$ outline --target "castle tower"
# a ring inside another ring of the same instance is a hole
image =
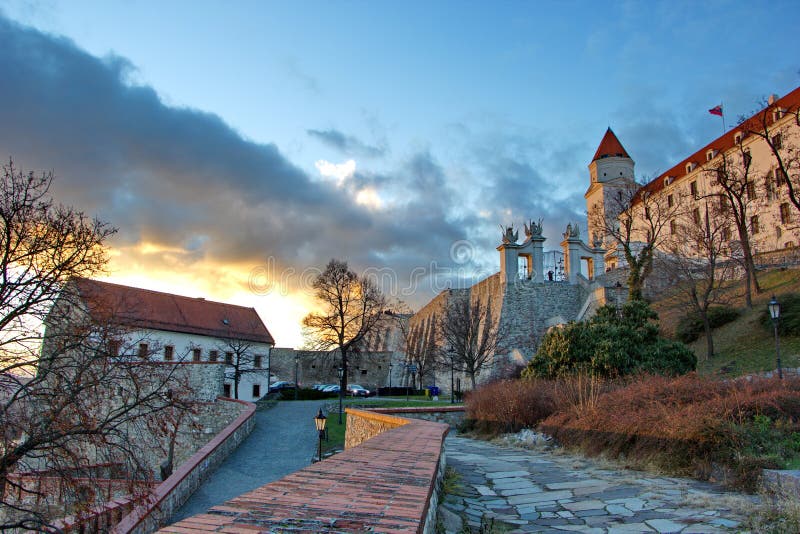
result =
[[[584,196],[587,204],[589,234],[587,238],[588,243],[594,247],[594,239],[600,239],[603,247],[611,253],[616,250],[616,246],[608,242],[603,229],[603,220],[612,220],[616,218],[624,206],[632,191],[639,188],[634,179],[634,162],[612,130],[608,128],[589,166],[590,176],[590,185]],[[612,261],[611,267],[615,266]]]

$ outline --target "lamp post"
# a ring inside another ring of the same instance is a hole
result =
[[[299,357],[296,353],[294,360],[295,366],[294,380],[295,384],[294,399],[298,401],[298,391],[299,387],[298,378],[298,371]]]
[[[339,401],[338,420],[338,424],[341,425],[342,423],[342,414],[343,392],[343,377],[344,369],[340,366],[337,371],[339,382]]]
[[[773,295],[768,305],[769,313],[774,326],[776,353],[776,359],[779,379],[783,379],[782,373],[779,342],[778,326],[780,315],[780,304]]]
[[[326,422],[326,417],[320,408],[317,415],[314,418],[315,426],[318,432],[319,446],[319,461],[323,460],[322,459],[322,441],[324,437]]]
[[[388,366],[389,368],[389,388],[391,391],[392,386],[392,373],[393,365],[391,361]],[[391,396],[391,392],[390,391],[390,394]]]
[[[454,405],[454,356],[451,352],[450,356],[451,378],[451,396],[450,403]]]

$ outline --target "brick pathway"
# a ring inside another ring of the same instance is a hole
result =
[[[512,448],[451,435],[446,441],[447,464],[461,475],[461,496],[448,496],[438,517],[460,515],[475,530],[480,526],[482,518],[494,518],[495,524],[504,523],[512,533],[545,532],[625,533],[646,532],[693,534],[740,531],[750,504],[756,502],[756,497],[723,491],[719,487],[689,479],[658,476],[638,471],[604,468],[591,460],[566,454],[555,454],[550,451]]]

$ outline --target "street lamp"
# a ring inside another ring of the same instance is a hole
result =
[[[343,383],[344,369],[340,366],[337,371],[338,376],[339,380],[339,401],[338,420],[338,424],[341,425],[342,423],[342,414],[343,392]]]
[[[294,360],[295,366],[294,380],[295,384],[294,399],[298,401],[298,391],[299,387],[298,380],[298,371],[299,357],[296,353]]]
[[[392,374],[393,364],[390,362],[388,366],[389,368],[389,388],[391,391],[392,386]],[[391,396],[391,392],[389,393]]]
[[[323,460],[322,459],[322,441],[324,437],[325,430],[326,424],[326,417],[320,408],[317,415],[314,418],[315,426],[318,432],[319,444],[319,461]]]
[[[778,375],[781,380],[782,378],[782,373],[780,353],[778,330],[778,326],[780,315],[780,304],[773,295],[768,305],[769,313],[774,326],[775,341],[776,349],[776,356]]]

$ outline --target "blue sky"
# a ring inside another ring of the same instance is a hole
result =
[[[474,276],[497,269],[498,226],[543,216],[550,249],[568,220],[583,220],[589,161],[607,126],[611,126],[636,162],[639,178],[653,177],[721,133],[721,122],[706,110],[723,101],[729,125],[771,93],[784,94],[800,85],[800,40],[786,27],[800,15],[798,2],[224,2],[0,1],[1,64],[7,76],[0,98],[5,134],[0,134],[0,154],[31,170],[54,169],[58,197],[121,228],[112,244],[112,277],[139,285],[248,303],[258,307],[280,344],[300,345],[298,320],[311,304],[298,274],[337,255],[356,268],[395,269],[399,287],[406,285],[416,267],[430,279],[435,265],[449,271],[450,284],[465,273]],[[272,262],[270,281],[292,269],[282,292],[253,290],[253,274]],[[400,296],[419,306],[439,288],[438,282]],[[472,244],[469,261],[452,259],[451,248],[464,240]]]

